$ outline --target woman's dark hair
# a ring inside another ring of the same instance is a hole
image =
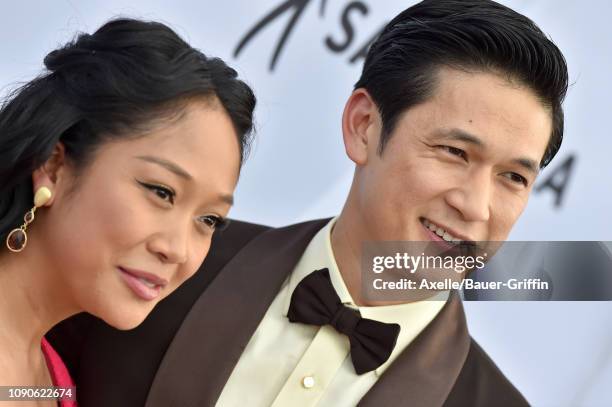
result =
[[[354,88],[364,88],[370,93],[380,112],[383,126],[379,150],[381,154],[401,114],[411,107],[424,102],[435,93],[438,69],[444,66],[470,70],[498,72],[521,85],[528,87],[552,113],[553,129],[546,151],[539,166],[543,168],[550,162],[561,146],[564,122],[562,106],[568,87],[568,75],[566,62],[560,50],[529,18],[491,0],[425,0],[403,11],[387,25],[370,48],[366,58],[361,76]]]
[[[48,54],[44,60],[47,72],[13,92],[0,109],[0,239],[4,240],[11,229],[22,223],[23,216],[33,204],[32,172],[46,162],[59,140],[64,144],[67,159],[76,171],[85,168],[98,146],[107,141],[143,132],[156,121],[179,114],[189,100],[204,99],[217,102],[224,108],[232,122],[239,141],[242,164],[250,146],[254,107],[256,102],[253,92],[245,83],[237,78],[237,73],[220,59],[208,57],[188,44],[165,24],[129,19],[114,19],[102,26],[93,34],[80,34],[75,40]]]

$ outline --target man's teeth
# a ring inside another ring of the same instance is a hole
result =
[[[461,239],[455,237],[440,227],[436,225],[435,225],[426,219],[423,219],[423,224],[429,229],[436,234],[441,237],[446,241],[456,243],[458,243],[462,241]]]
[[[156,288],[157,285],[151,282],[140,277],[136,277],[137,279],[147,286],[151,288]]]

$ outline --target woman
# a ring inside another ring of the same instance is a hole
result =
[[[157,303],[173,291],[196,271],[207,254],[214,229],[221,227],[230,208],[241,165],[249,145],[255,99],[251,89],[220,59],[206,57],[163,24],[126,19],[110,21],[91,35],[84,34],[44,58],[48,72],[23,86],[5,103],[0,112],[0,238],[6,243],[0,257],[0,385],[23,386],[69,385],[66,368],[43,336],[52,326],[69,316],[85,310],[119,329],[132,329],[141,323]]]

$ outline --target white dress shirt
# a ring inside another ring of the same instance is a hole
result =
[[[332,219],[311,241],[294,269],[285,281],[247,345],[226,384],[216,405],[222,407],[238,406],[242,407],[295,406],[355,406],[395,359],[437,315],[448,298],[448,292],[441,292],[435,299],[397,305],[366,307],[356,307],[339,272],[332,250],[330,234],[336,219]],[[322,327],[288,322],[287,313],[294,288],[308,274],[322,268],[328,268],[333,286],[343,304],[360,311],[362,317],[388,323],[398,323],[401,328],[396,345],[389,359],[377,369],[360,375],[356,374],[349,354],[350,348],[348,338],[328,325]]]

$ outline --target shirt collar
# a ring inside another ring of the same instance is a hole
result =
[[[422,331],[436,316],[449,298],[449,291],[441,291],[433,297],[429,299],[415,302],[394,305],[358,307],[362,317],[386,323],[396,323],[400,325],[400,332],[395,346],[388,360],[375,370],[377,376],[382,375],[386,369],[390,366],[401,353]]]
[[[316,270],[328,268],[332,284],[342,303],[361,312],[362,317],[388,323],[396,323],[400,325],[400,331],[395,348],[388,360],[375,371],[376,375],[380,376],[397,357],[435,317],[448,299],[449,291],[443,291],[430,299],[411,303],[383,306],[357,307],[354,302],[346,286],[338,268],[331,245],[331,231],[337,219],[333,218],[316,234],[307,247],[299,261],[290,275],[284,291],[285,298],[283,312],[283,316],[287,316],[292,293],[299,282],[308,275]]]
[[[285,288],[285,298],[283,314],[286,318],[288,311],[292,293],[299,282],[308,275],[316,270],[327,268],[329,271],[331,282],[342,303],[348,306],[356,308],[340,274],[331,246],[331,232],[337,218],[333,218],[316,234],[307,247],[299,261],[290,275],[288,283]]]

